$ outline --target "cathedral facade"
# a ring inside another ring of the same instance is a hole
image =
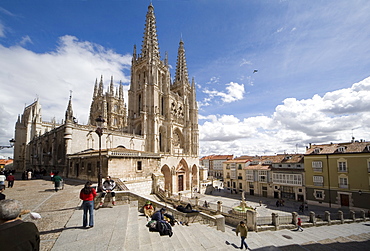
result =
[[[98,135],[94,132],[96,128],[96,118],[100,116],[105,120],[103,127],[105,132],[101,137],[102,171],[103,175],[108,175],[128,183],[146,182],[156,180],[160,186],[172,193],[187,191],[199,186],[199,164],[198,151],[199,147],[198,112],[194,79],[190,83],[186,62],[184,44],[182,39],[179,43],[175,76],[172,81],[167,56],[162,61],[159,50],[154,11],[154,7],[150,4],[147,11],[143,42],[139,53],[134,45],[131,70],[131,79],[128,95],[128,104],[124,100],[122,83],[115,87],[112,76],[108,89],[104,93],[103,77],[95,82],[88,125],[78,124],[73,116],[72,101],[70,97],[63,123],[58,124],[54,121],[44,122],[41,117],[41,106],[38,100],[27,107],[16,123],[14,152],[15,166],[18,171],[29,169],[38,170],[42,169],[60,171],[65,176],[83,179],[97,180],[97,169],[100,164],[97,151],[99,139]]]

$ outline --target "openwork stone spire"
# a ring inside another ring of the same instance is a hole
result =
[[[148,11],[146,17],[146,21],[144,33],[144,38],[141,51],[141,56],[144,57],[148,56],[151,57],[156,57],[160,58],[159,48],[158,43],[156,27],[156,22],[154,12],[154,8],[152,4],[151,3],[148,7]]]
[[[73,122],[74,120],[73,114],[72,103],[72,91],[70,91],[70,94],[69,101],[65,115],[65,121],[68,122]]]
[[[189,81],[188,76],[188,72],[187,67],[185,54],[184,43],[181,38],[179,45],[177,60],[177,64],[176,69],[174,84],[183,82],[184,80],[184,83],[188,83]]]

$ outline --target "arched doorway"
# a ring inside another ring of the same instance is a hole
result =
[[[178,192],[191,189],[190,178],[189,169],[187,164],[185,160],[183,158],[179,163],[176,169],[177,183],[177,190]]]
[[[170,191],[172,194],[172,178],[170,168],[166,165],[165,165],[161,168],[161,172],[164,176],[164,188],[166,191]]]

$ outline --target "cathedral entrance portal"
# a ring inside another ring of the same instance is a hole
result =
[[[184,190],[184,184],[183,186],[184,179],[184,175],[178,175],[178,190],[179,192]]]

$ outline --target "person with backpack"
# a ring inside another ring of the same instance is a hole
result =
[[[80,192],[80,199],[83,200],[82,206],[83,210],[83,227],[86,228],[89,222],[89,225],[90,228],[94,226],[94,198],[95,198],[97,194],[95,189],[91,187],[92,183],[90,181],[86,182],[84,187]],[[88,212],[89,214],[89,221],[88,223],[87,216]]]
[[[165,208],[161,208],[161,209],[155,212],[152,217],[152,220],[154,220],[157,222],[156,225],[156,229],[160,234],[161,235],[169,235],[170,238],[173,234],[171,225],[167,222],[164,219],[165,214],[166,210]]]

